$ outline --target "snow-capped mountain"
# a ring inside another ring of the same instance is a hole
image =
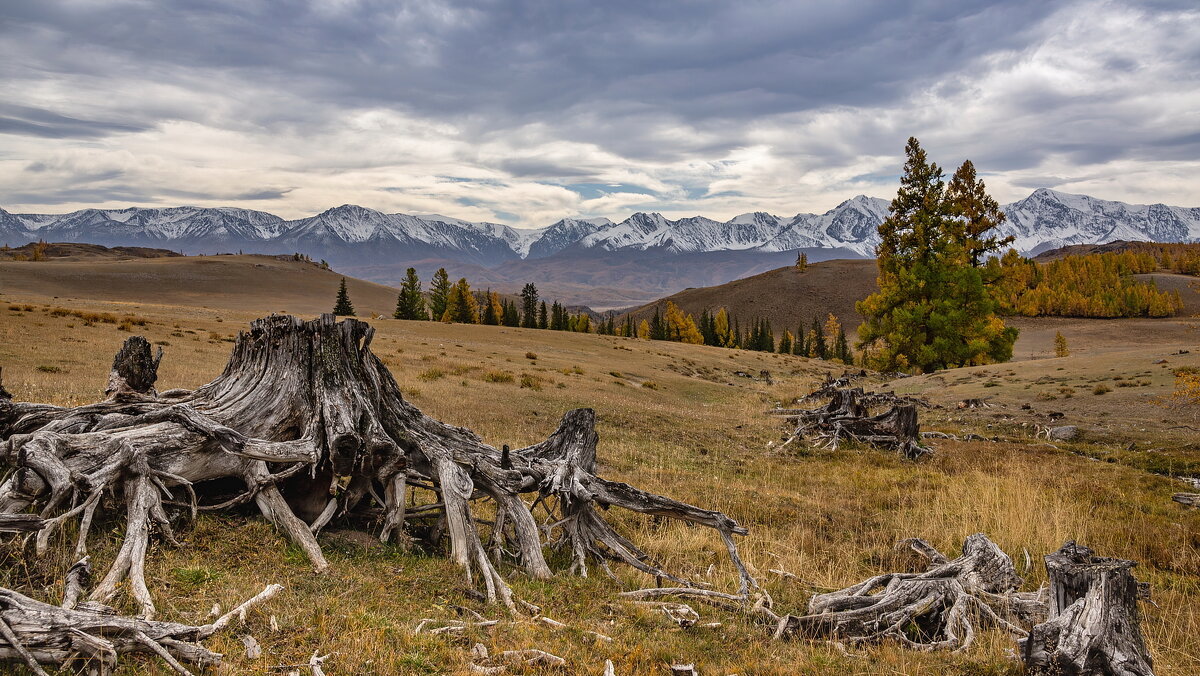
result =
[[[564,219],[538,230],[519,229],[499,223],[467,221],[439,215],[389,214],[355,205],[343,205],[307,218],[288,221],[266,212],[235,208],[172,207],[166,208],[86,209],[62,215],[12,214],[0,208],[0,241],[16,245],[37,239],[167,247],[191,253],[240,249],[256,252],[303,252],[341,264],[366,265],[445,260],[492,267],[506,262],[585,253],[634,252],[664,256],[718,252],[777,253],[805,249],[829,249],[870,257],[878,241],[876,229],[888,214],[888,200],[859,195],[822,214],[798,214],[789,218],[753,211],[722,222],[701,215],[673,220],[658,213],[636,213],[616,224],[608,219]],[[1028,254],[1068,244],[1100,243],[1118,239],[1187,242],[1200,241],[1200,208],[1128,204],[1040,189],[1028,197],[1003,207],[1008,216],[1002,233],[1014,235],[1017,249]]]
[[[1164,242],[1200,242],[1200,208],[1173,207],[1160,204],[1148,205],[1132,205],[1120,202],[1101,200],[1089,196],[1068,194],[1046,189],[1038,189],[1027,198],[1004,206],[1007,220],[999,229],[1003,235],[1015,236],[1014,246],[1020,251],[1033,254],[1066,245],[1103,243],[1118,240],[1134,240]]]

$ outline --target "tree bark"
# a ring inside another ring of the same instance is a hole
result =
[[[1035,626],[1026,640],[1021,641],[1022,656],[1029,673],[1071,676],[1153,676],[1152,662],[1140,630],[1140,616],[1137,606],[1139,587],[1131,572],[1136,563],[1132,561],[1095,556],[1092,550],[1069,541],[1057,553],[1045,556],[1050,585],[1049,618]]]
[[[505,559],[536,579],[552,575],[543,552],[542,531],[558,536],[549,543],[570,552],[572,572],[587,574],[588,563],[624,562],[648,574],[684,584],[611,526],[597,508],[617,507],[706,526],[719,532],[746,589],[755,585],[739,558],[731,536],[748,532],[728,517],[597,476],[595,415],[589,408],[570,411],[547,441],[505,453],[485,443],[471,431],[432,419],[403,399],[394,378],[369,348],[375,331],[364,322],[325,315],[313,321],[275,315],[256,321],[238,336],[223,374],[197,390],[153,390],[159,359],[141,337],[130,338],[115,359],[108,400],[72,409],[0,399],[0,464],[15,470],[0,487],[0,515],[35,514],[44,521],[21,526],[35,531],[35,547],[43,553],[66,522],[79,521],[76,555],[85,556],[90,525],[98,509],[123,508],[126,525],[121,549],[90,598],[103,603],[128,588],[148,619],[155,611],[142,568],[151,536],[175,542],[168,510],[181,508],[190,514],[253,505],[303,550],[318,572],[328,567],[314,531],[329,523],[376,524],[385,541],[402,532],[406,522],[436,514],[444,521],[450,556],[487,595],[515,610],[517,604],[497,565]],[[492,523],[491,556],[482,541],[474,504],[491,499],[503,517]],[[439,495],[434,505],[406,505],[406,486],[428,487]],[[546,525],[539,525],[532,511],[539,504],[550,514]],[[115,506],[104,499],[105,493],[117,496]],[[231,478],[243,486],[231,491]],[[536,497],[532,507],[521,496]]]

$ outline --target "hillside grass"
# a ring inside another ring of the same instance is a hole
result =
[[[802,612],[813,590],[842,587],[883,571],[916,569],[920,562],[894,547],[902,538],[921,537],[951,555],[969,533],[984,531],[1011,556],[1033,590],[1046,578],[1039,558],[1073,538],[1105,555],[1136,559],[1136,577],[1151,584],[1155,604],[1142,604],[1144,629],[1159,676],[1200,673],[1200,510],[1187,511],[1169,500],[1184,484],[1135,467],[1154,442],[1180,461],[1191,461],[1185,438],[1158,435],[1167,412],[1131,398],[1165,395],[1170,386],[1153,350],[990,367],[899,381],[896,386],[950,403],[958,396],[994,396],[998,407],[981,411],[937,410],[925,416],[936,429],[1004,435],[1002,443],[934,441],[938,453],[917,465],[869,448],[772,451],[787,431],[763,410],[803,394],[839,366],[793,357],[677,344],[520,329],[381,320],[372,348],[389,367],[409,400],[434,417],[476,430],[490,444],[524,445],[545,439],[568,409],[587,405],[597,410],[601,475],[729,514],[751,530],[738,546],[781,612]],[[721,622],[721,627],[679,630],[665,616],[618,601],[616,592],[655,584],[652,579],[618,566],[616,582],[593,568],[591,577],[530,581],[509,570],[516,593],[571,629],[512,624],[460,638],[411,634],[421,618],[451,619],[460,605],[497,619],[507,614],[469,598],[461,572],[436,552],[407,552],[346,531],[322,533],[332,570],[315,576],[302,554],[258,515],[205,516],[182,529],[183,549],[154,542],[146,574],[163,619],[202,623],[215,602],[227,609],[275,581],[287,590],[250,616],[247,627],[215,636],[207,644],[228,656],[223,673],[285,674],[272,666],[305,663],[312,652],[331,653],[326,670],[334,674],[464,674],[472,642],[497,650],[539,648],[567,658],[571,674],[599,674],[609,658],[619,674],[663,674],[670,662],[695,662],[701,674],[1020,674],[1009,637],[991,631],[964,654],[913,652],[885,644],[847,657],[825,643],[772,643],[769,629],[739,615],[697,605],[703,622]],[[164,347],[159,388],[193,387],[213,379],[223,367],[234,334],[256,315],[245,311],[132,303],[74,302],[29,295],[4,297],[0,310],[0,356],[5,386],[21,400],[77,405],[99,399],[112,356],[129,333],[55,309],[145,318],[128,330]],[[605,515],[671,570],[726,590],[736,590],[736,577],[714,532],[611,510]],[[1035,381],[1059,373],[1088,407],[1067,412],[1091,432],[1077,445],[1052,447],[1033,440],[1033,423],[1047,410],[1020,411],[1019,404],[1052,385]],[[70,559],[63,549],[37,560],[8,543],[0,582],[54,602]],[[108,517],[93,530],[93,561],[102,570],[113,556],[121,519]],[[1151,383],[1091,395],[1092,380],[1118,376]],[[143,658],[124,660],[120,674],[168,673],[160,661]],[[264,657],[246,661],[238,635],[249,632],[263,645]],[[1132,457],[1106,463],[1089,458],[1113,447]],[[769,370],[774,384],[735,375]],[[1144,427],[1131,452],[1122,435]],[[804,582],[784,581],[769,568],[785,569]],[[587,637],[584,630],[611,635],[610,645]],[[1090,427],[1107,410],[1109,426]],[[1196,354],[1170,358],[1176,367]]]

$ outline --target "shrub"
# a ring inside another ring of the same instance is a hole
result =
[[[536,353],[532,352],[526,352],[525,354],[525,358],[531,360],[535,360],[539,357]]]
[[[1102,395],[1112,391],[1112,388],[1107,385],[1103,383],[1100,383],[1095,386],[1091,392],[1095,395]]]
[[[535,391],[540,391],[542,387],[541,379],[534,375],[522,373],[520,377],[520,387],[531,389]]]
[[[433,381],[444,377],[445,373],[439,368],[430,368],[418,374],[418,379],[425,381]]]
[[[38,371],[49,373],[62,373],[63,369],[57,366],[47,365],[40,365],[36,367]]]
[[[497,370],[493,370],[486,372],[483,376],[483,380],[487,382],[498,383],[510,383],[514,382],[514,375],[508,372]]]
[[[133,326],[130,322],[126,321],[122,321],[117,328],[120,331],[124,331],[128,332],[132,330],[132,326]]]
[[[659,390],[659,385],[655,381],[648,380],[641,382],[641,387],[653,390]]]

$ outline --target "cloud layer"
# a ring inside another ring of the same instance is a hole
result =
[[[202,0],[43,0],[5,5],[0,34],[0,205],[11,211],[65,211],[86,206],[239,205],[296,217],[348,202],[388,211],[442,214],[536,228],[568,215],[623,217],[635,209],[723,217],[760,208],[780,214],[825,210],[855,193],[893,194],[905,139],[914,134],[947,169],[970,157],[1001,202],[1042,186],[1128,201],[1200,206],[1200,11],[1193,2],[869,1],[850,3],[750,2],[446,2]]]

